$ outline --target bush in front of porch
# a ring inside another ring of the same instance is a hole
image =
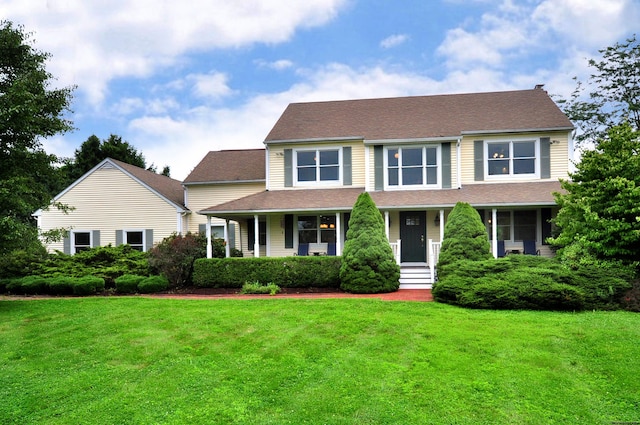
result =
[[[485,227],[478,212],[468,203],[458,202],[449,215],[444,231],[444,236],[438,261],[438,274],[441,267],[456,261],[465,259],[470,260],[484,260],[493,258],[490,251],[490,245]]]
[[[439,279],[432,289],[432,293],[436,301],[472,308],[501,309],[558,310],[610,310],[619,309],[625,293],[631,286],[629,282],[632,277],[626,269],[608,270],[594,266],[584,266],[577,270],[570,269],[556,260],[535,256],[511,255],[503,258],[480,261],[464,260],[451,263],[439,269]]]
[[[384,221],[380,212],[367,192],[362,192],[353,207],[349,223],[349,228],[342,256],[342,262],[340,270],[341,289],[347,292],[358,293],[380,293],[397,291],[399,287],[400,268],[395,260],[393,252],[385,233]]]

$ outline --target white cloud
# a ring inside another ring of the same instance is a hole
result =
[[[534,21],[538,24],[540,29],[557,33],[581,45],[598,49],[603,48],[616,41],[623,35],[636,30],[640,19],[640,3],[633,0],[545,0],[536,7],[532,15]]]
[[[192,85],[192,93],[199,98],[207,98],[216,100],[230,95],[232,92],[231,88],[227,85],[228,77],[225,73],[212,72],[208,74],[191,74],[186,77],[187,81]]]
[[[62,86],[76,84],[92,103],[99,104],[105,96],[108,82],[118,77],[144,77],[156,72],[158,68],[179,62],[182,56],[194,51],[237,47],[260,43],[278,43],[286,41],[300,28],[322,25],[333,18],[347,0],[308,0],[303,2],[248,0],[241,1],[215,0],[193,0],[186,2],[163,0],[125,0],[117,2],[107,2],[76,0],[54,0],[42,1],[4,0],[0,5],[0,14],[3,18],[25,26],[26,31],[34,31],[38,49],[51,53],[53,57],[48,70],[58,77]]]
[[[409,40],[409,36],[405,34],[397,34],[389,36],[380,42],[380,46],[385,49],[393,48],[402,44]]]
[[[282,59],[270,62],[263,60],[257,59],[259,60],[254,61],[260,68],[264,68],[273,69],[279,71],[287,69],[293,67],[294,63],[290,60]]]

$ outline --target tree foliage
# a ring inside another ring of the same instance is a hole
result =
[[[561,107],[574,124],[578,126],[579,130],[575,136],[576,143],[593,142],[606,136],[607,128],[628,121],[635,130],[640,129],[640,44],[635,35],[625,41],[598,51],[603,55],[600,59],[590,59],[588,63],[594,70],[587,83],[577,82],[577,86],[569,100],[558,100]]]
[[[55,167],[58,159],[53,155],[48,155],[42,148],[40,139],[71,131],[72,123],[63,116],[69,111],[73,88],[51,89],[53,76],[45,70],[45,63],[50,55],[39,51],[32,46],[30,35],[25,33],[22,27],[16,27],[10,22],[3,20],[0,24],[0,254],[37,244],[37,233],[31,214],[38,209],[47,205],[55,193],[60,190],[62,181]]]
[[[113,134],[107,139],[102,141],[95,135],[90,136],[79,148],[75,150],[74,158],[68,161],[62,170],[66,177],[66,186],[72,183],[106,158],[111,158],[117,160],[142,168],[146,168],[146,162],[143,154],[139,151],[127,141],[123,141],[121,137]]]
[[[375,204],[368,193],[364,192],[358,198],[352,210],[347,237],[342,256],[342,262],[340,270],[341,288],[347,292],[360,293],[373,293],[390,292],[398,290],[399,286],[400,269],[396,262],[390,245],[386,237],[383,219]]]
[[[444,236],[439,257],[438,266],[440,274],[440,268],[456,261],[465,259],[476,261],[492,258],[487,232],[478,212],[469,203],[458,202],[449,215],[444,231]]]
[[[610,128],[606,137],[598,140],[594,150],[590,150],[583,153],[581,162],[577,164],[575,172],[570,174],[570,179],[562,181],[562,187],[567,193],[556,195],[556,201],[561,208],[554,222],[560,229],[559,235],[549,241],[555,246],[562,249],[558,252],[564,260],[570,262],[583,262],[593,260],[621,261],[627,264],[637,262],[640,251],[640,133],[627,122]]]

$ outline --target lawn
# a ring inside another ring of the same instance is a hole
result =
[[[604,424],[640,421],[640,315],[626,312],[596,312],[574,313],[472,311],[434,303],[388,302],[372,299],[340,299],[176,300],[133,297],[0,301],[0,424],[539,424]]]

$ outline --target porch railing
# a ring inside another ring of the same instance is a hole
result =
[[[392,249],[394,256],[395,259],[398,265],[401,261],[401,240],[397,240],[396,242],[390,242],[390,245]]]
[[[441,242],[433,242],[433,240],[429,239],[429,264],[433,271],[438,261],[441,247]]]

